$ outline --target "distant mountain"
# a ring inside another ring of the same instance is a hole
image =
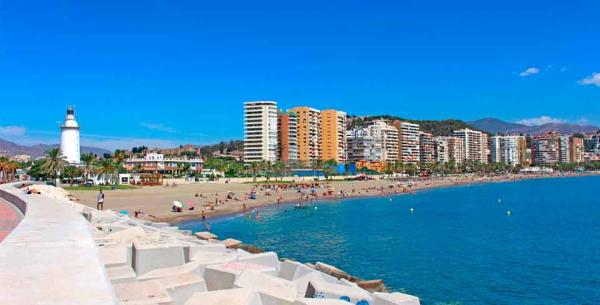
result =
[[[16,144],[16,143],[0,139],[0,154],[12,156],[20,154],[30,155],[33,159],[44,155],[47,150],[56,147],[60,146],[57,144],[48,145],[46,144],[38,144],[31,146],[27,146]],[[105,153],[110,153],[110,151],[101,148],[81,146],[81,153],[92,153],[97,155],[101,155]]]
[[[530,134],[532,135],[539,134],[550,131],[557,131],[562,134],[570,135],[576,133],[588,133],[596,131],[600,129],[599,127],[591,125],[581,125],[565,123],[551,123],[535,126],[530,126],[522,124],[503,121],[499,119],[491,118],[486,118],[468,122],[467,123],[479,129],[484,130],[492,134],[500,133],[505,134]]]
[[[442,120],[419,120],[405,119],[400,117],[387,115],[372,115],[370,116],[349,116],[348,123],[349,128],[361,128],[366,127],[376,120],[382,119],[390,122],[396,120],[404,121],[420,125],[420,130],[426,132],[430,133],[435,136],[447,136],[452,134],[452,131],[465,128],[480,130],[482,130],[463,121],[454,119]]]

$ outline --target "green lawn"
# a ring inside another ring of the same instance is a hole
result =
[[[107,190],[111,190],[113,186],[65,186],[63,187],[65,190],[72,191],[90,191]],[[137,186],[123,185],[117,185],[116,184],[115,189],[119,190],[134,189],[141,188]]]

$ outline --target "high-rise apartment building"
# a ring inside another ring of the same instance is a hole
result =
[[[334,110],[323,110],[321,113],[322,139],[321,146],[322,144],[322,160],[333,160],[339,163],[345,163],[347,160],[347,133],[346,131],[347,127],[346,118],[347,116],[345,112]]]
[[[265,161],[276,162],[278,155],[278,126],[277,103],[273,101],[255,101],[244,103],[244,162],[248,163],[253,162]]]
[[[319,110],[308,107],[296,107],[289,110],[297,114],[298,146],[298,161],[310,162],[322,159],[322,134],[321,115]]]
[[[463,143],[463,147],[464,151],[463,159],[466,161],[477,161],[482,163],[487,163],[487,154],[484,150],[484,143],[487,143],[487,134],[485,138],[482,132],[466,128],[462,129],[453,131],[453,135],[461,139]],[[484,162],[484,156],[486,161]]]
[[[526,141],[524,136],[492,136],[489,144],[490,154],[490,161],[493,163],[502,163],[515,166],[527,164],[526,156]]]
[[[584,142],[583,138],[572,136],[570,139],[570,155],[571,159],[570,162],[573,163],[579,163],[584,162]]]
[[[464,150],[463,143],[462,139],[456,137],[444,136],[434,137],[435,153],[435,159],[437,162],[446,163],[452,161],[458,164],[463,163],[464,159]]]
[[[348,162],[355,162],[366,161],[370,162],[377,161],[381,160],[382,156],[382,152],[381,148],[376,149],[373,137],[368,134],[367,130],[361,129],[355,129],[347,132],[348,150]]]
[[[563,136],[560,136],[560,142],[559,147],[560,153],[559,162],[562,163],[567,163],[571,162],[571,154],[570,156],[571,151],[570,146],[570,137],[565,135],[561,135]]]
[[[490,153],[489,146],[489,135],[483,132],[481,134],[481,161],[484,165],[489,163],[489,157]]]
[[[278,131],[279,135],[278,140],[278,157],[280,161],[286,162],[294,161],[298,160],[297,141],[297,114],[293,112],[288,112],[280,110],[278,114]]]
[[[385,121],[381,120],[373,121],[373,124],[367,127],[367,132],[373,139],[375,150],[381,150],[381,156],[379,161],[390,162],[395,162],[399,160],[398,153],[398,133],[397,129],[393,126],[388,125]]]
[[[501,163],[502,161],[502,151],[501,146],[502,136],[492,136],[489,141],[490,157],[490,162],[493,163]]]
[[[534,136],[532,143],[532,157],[534,165],[543,166],[548,166],[560,162],[560,135],[556,132],[548,132],[540,135]]]
[[[398,156],[399,160],[403,163],[412,163],[416,164],[420,162],[420,148],[419,144],[420,140],[420,125],[397,120],[392,123],[397,130],[398,134]]]
[[[435,156],[434,143],[432,133],[420,132],[419,146],[420,156],[420,163],[423,164],[434,163],[435,161],[434,154]]]

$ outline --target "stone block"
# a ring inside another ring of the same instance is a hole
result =
[[[284,260],[284,261],[280,263],[280,269],[278,275],[278,277],[291,281],[293,280],[294,276],[295,273],[297,269],[301,264],[297,262],[289,260]]]
[[[406,294],[396,292],[392,293],[375,292],[371,294],[374,301],[373,305],[420,305],[420,301],[418,297]]]
[[[240,245],[241,247],[242,242],[238,240],[230,238],[229,238],[222,241],[222,244],[226,246],[226,248],[234,248],[234,249],[239,247]]]
[[[348,305],[353,304],[342,300],[330,299],[323,299],[303,298],[299,298],[295,301],[294,305]]]
[[[178,275],[194,273],[200,276],[204,275],[202,269],[199,263],[195,262],[192,262],[178,266],[156,269],[153,270],[138,276],[138,280],[142,281],[174,276]]]
[[[156,281],[147,281],[145,282],[137,282],[117,284],[113,285],[114,290],[120,305],[142,305],[153,304],[168,305],[172,304],[172,299],[160,282]]]
[[[221,290],[196,293],[192,295],[185,305],[263,305],[263,304],[258,293],[251,289],[239,288],[237,289]]]
[[[207,291],[206,284],[203,278],[196,274],[192,273],[188,273],[184,274],[180,274],[172,276],[160,278],[158,280],[167,291],[171,297],[173,301],[173,305],[183,305],[194,293]]]
[[[277,254],[274,252],[263,252],[265,253],[254,254],[247,256],[240,256],[239,259],[240,262],[247,262],[262,265],[269,266],[273,268],[278,272],[280,267],[279,266],[279,260]]]
[[[204,232],[196,232],[194,235],[199,238],[203,240],[208,240],[206,241],[213,239],[217,239],[218,237],[218,236],[212,233],[207,231],[202,231]]]
[[[361,288],[351,287],[344,285],[310,280],[304,297],[310,298],[331,299],[345,299],[350,301],[351,303],[356,304],[360,301],[366,301],[370,304],[373,304],[373,299],[369,293]]]
[[[135,241],[132,250],[132,266],[136,274],[140,275],[156,269],[183,265],[185,261],[183,247],[180,245],[174,244],[152,243],[146,243]]]
[[[233,286],[240,288],[247,288],[254,289],[259,292],[262,301],[264,305],[293,305],[296,295],[296,291],[291,281],[285,280],[272,275],[253,270],[246,270],[238,277]]]
[[[231,262],[227,263],[207,266],[205,270],[204,277],[209,291],[233,288],[235,280],[246,270],[253,270],[270,274],[275,275],[277,271],[273,268],[268,266],[244,262]]]
[[[128,251],[127,247],[121,246],[115,246],[109,247],[103,246],[105,247],[99,247],[100,259],[106,267],[120,266],[124,266],[128,265]]]
[[[136,281],[136,274],[130,266],[124,265],[126,266],[119,266],[107,267],[106,269],[109,279],[112,284],[127,283]]]

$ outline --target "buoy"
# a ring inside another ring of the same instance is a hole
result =
[[[316,210],[319,208],[316,206],[313,208]]]
[[[506,212],[507,216],[511,216],[511,211],[509,210]]]
[[[389,198],[390,203],[392,200],[392,198]]]
[[[500,204],[501,203],[501,199],[498,199],[498,203]]]
[[[410,208],[410,213],[413,213],[414,212],[414,208]]]

